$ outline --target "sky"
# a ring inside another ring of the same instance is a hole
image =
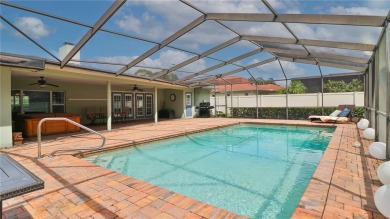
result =
[[[155,0],[139,1],[135,0],[126,2],[117,12],[102,28],[159,43],[203,14],[178,1],[170,0]],[[59,57],[59,48],[66,42],[77,43],[90,28],[85,27],[2,5],[0,5],[1,15],[30,36],[57,57]],[[208,20],[168,45],[193,52],[189,53],[168,47],[163,48],[143,61],[139,65],[148,67],[169,68],[237,36],[235,33],[223,27],[220,23]],[[389,0],[288,0],[267,0],[279,14],[334,14],[357,15],[378,15],[385,16],[389,13],[390,5]],[[81,60],[89,60],[127,64],[157,44],[111,34],[103,31],[99,31],[81,50]],[[113,1],[109,0],[59,1],[12,1],[8,2],[81,22],[92,26],[111,5]],[[332,25],[295,24],[286,24],[291,28],[298,38],[376,44],[381,30],[379,27],[372,27]],[[259,47],[248,41],[241,41],[210,55],[211,58],[203,58],[172,73],[181,78],[193,72],[197,72],[235,57],[254,50]],[[0,21],[0,38],[1,42],[0,51],[4,52],[36,56],[54,60],[52,57],[16,31],[3,20]],[[207,13],[271,13],[261,1],[244,1],[189,0],[190,3]],[[273,22],[220,21],[239,34],[293,38],[282,24]],[[316,76],[320,74],[317,66],[281,61],[287,78],[310,76]],[[274,57],[267,52],[262,52],[247,58],[236,62],[237,65],[227,65],[223,68],[206,73],[204,77],[216,75]],[[250,69],[251,74],[257,77],[280,79],[285,78],[277,61],[265,65]],[[320,52],[366,58],[371,56],[371,52],[365,52],[341,49],[334,49],[319,47],[307,47],[312,52]],[[118,70],[121,66],[82,63],[83,66],[98,68],[114,71]],[[329,74],[351,72],[350,70],[322,67],[323,74]],[[132,74],[140,68],[135,67],[128,70],[125,74]],[[246,71],[236,74],[245,77],[250,77]],[[300,46],[291,46],[297,49],[304,49]],[[160,71],[155,69],[147,69],[156,72]]]

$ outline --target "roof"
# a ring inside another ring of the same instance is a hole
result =
[[[256,85],[252,84],[234,84],[232,87],[233,88],[233,92],[238,91],[255,91],[256,89]],[[258,85],[257,89],[260,91],[268,91],[275,92],[283,88],[283,87],[278,85],[272,84],[265,84],[261,85]],[[221,92],[224,93],[225,91],[225,85],[218,85],[215,87],[217,92]],[[228,92],[231,91],[231,86],[230,85],[226,85],[226,89]]]

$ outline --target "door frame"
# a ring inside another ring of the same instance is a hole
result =
[[[193,103],[192,105],[193,100],[193,96],[192,92],[185,92],[185,113],[186,111],[185,116],[188,117],[193,117],[193,109],[192,111]],[[191,115],[189,115],[191,116],[187,115],[187,107],[190,106],[191,110]],[[191,101],[190,99],[190,105],[187,105],[187,95],[189,94],[191,98],[190,97]]]

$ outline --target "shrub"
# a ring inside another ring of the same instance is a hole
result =
[[[296,120],[306,120],[311,115],[321,115],[323,110],[319,107],[290,107],[288,111],[289,111],[289,119]],[[286,108],[282,107],[265,107],[258,109],[258,114],[259,118],[264,119],[286,119]],[[246,108],[233,108],[233,117],[240,118],[256,118],[256,107],[248,107]],[[353,116],[358,117],[362,117],[364,111],[364,107],[356,107]],[[324,115],[328,115],[332,113],[337,107],[324,107]]]

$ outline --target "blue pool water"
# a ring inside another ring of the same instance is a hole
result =
[[[286,126],[249,125],[237,125],[228,127],[138,146],[85,158],[87,160],[96,164],[151,183],[170,190],[251,218],[289,218],[296,207],[331,138],[334,128],[325,128]]]

